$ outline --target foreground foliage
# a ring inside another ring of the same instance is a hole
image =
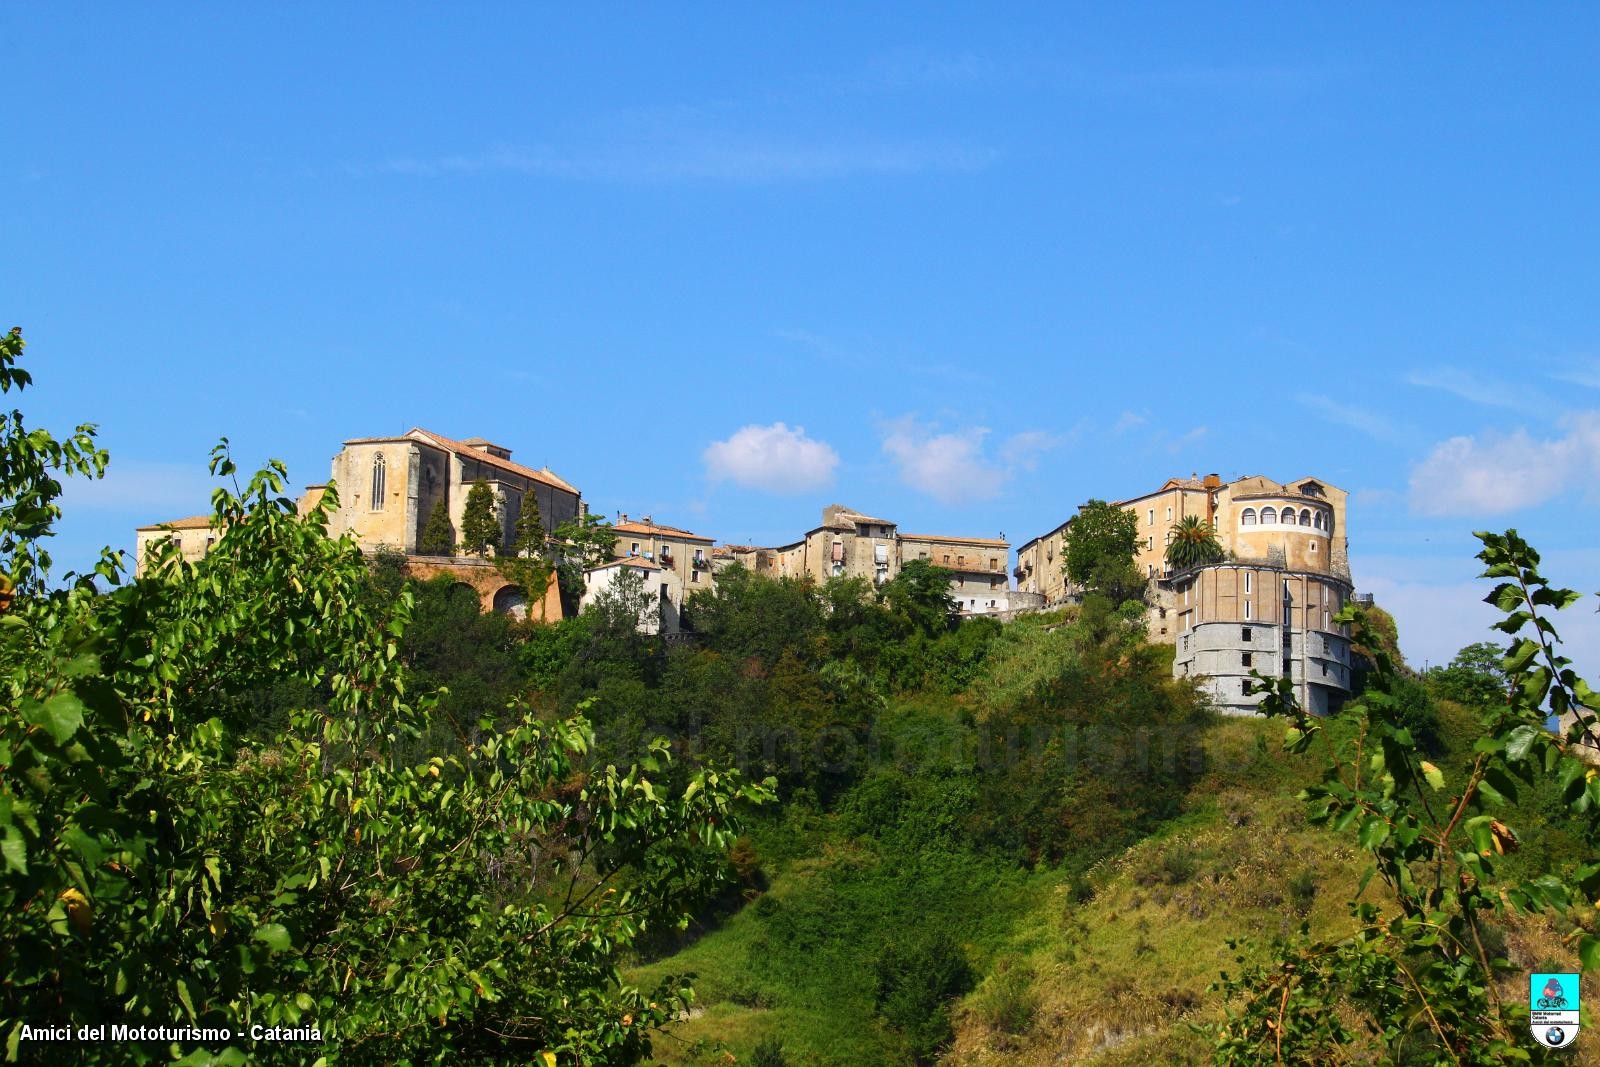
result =
[[[1554,587],[1538,572],[1539,555],[1514,532],[1480,535],[1485,577],[1499,581],[1486,600],[1506,615],[1495,627],[1512,638],[1500,660],[1502,688],[1484,708],[1469,761],[1451,774],[1423,758],[1407,722],[1402,677],[1353,607],[1340,614],[1375,662],[1365,693],[1328,722],[1314,719],[1297,706],[1287,682],[1257,677],[1266,714],[1290,719],[1285,748],[1300,753],[1317,746],[1326,770],[1323,782],[1302,792],[1311,822],[1354,835],[1373,862],[1360,888],[1375,876],[1383,891],[1378,900],[1353,899],[1354,934],[1328,941],[1302,934],[1276,945],[1271,960],[1223,977],[1222,989],[1237,1005],[1215,1030],[1217,1063],[1326,1063],[1363,1049],[1370,1062],[1472,1064],[1554,1061],[1557,1055],[1534,1043],[1521,997],[1501,998],[1496,977],[1510,966],[1488,931],[1497,916],[1583,913],[1591,925],[1573,931],[1584,971],[1600,970],[1600,941],[1592,928],[1592,904],[1600,895],[1600,780],[1580,749],[1593,750],[1596,695],[1557,651],[1557,630],[1546,614],[1578,602],[1579,593]],[[1520,847],[1522,831],[1505,821],[1522,790],[1552,789],[1581,834],[1583,860],[1530,875],[1508,874],[1506,857]],[[1554,735],[1545,726],[1553,716],[1565,728]]]
[[[651,1031],[687,1008],[693,991],[676,975],[640,990],[619,982],[617,955],[646,931],[682,923],[723,881],[740,805],[767,795],[735,773],[702,766],[673,778],[664,741],[627,769],[592,763],[593,733],[583,718],[541,723],[525,711],[478,723],[478,735],[435,755],[418,755],[433,700],[411,693],[400,651],[412,607],[408,589],[378,607],[366,563],[352,542],[326,536],[334,490],[305,517],[282,494],[285,472],[275,464],[213,502],[220,542],[200,563],[185,563],[170,544],[150,558],[146,578],[122,585],[109,552],[91,577],[50,590],[42,541],[59,515],[57,471],[100,474],[108,461],[86,426],[62,444],[11,413],[0,425],[0,562],[17,593],[0,621],[0,961],[0,1033],[6,1060],[73,1057],[82,1062],[405,1062],[632,1063],[649,1052]],[[232,1038],[44,1048],[22,1041],[22,1027],[82,1022],[226,1027]],[[310,696],[279,727],[250,716],[251,697],[290,680]],[[321,1040],[279,1045],[252,1042],[251,1025],[317,1027]],[[23,388],[20,334],[0,346],[0,389]],[[212,472],[231,478],[234,465],[219,447]]]

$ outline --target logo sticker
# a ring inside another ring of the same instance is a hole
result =
[[[1541,1045],[1551,1048],[1566,1047],[1574,1042],[1579,1028],[1579,975],[1575,973],[1538,973],[1530,975],[1530,1020],[1533,1036]]]

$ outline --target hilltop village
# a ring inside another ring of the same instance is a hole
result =
[[[510,449],[477,437],[457,440],[417,427],[400,436],[347,439],[331,463],[330,482],[339,486],[338,505],[330,514],[330,535],[351,534],[365,551],[403,553],[408,571],[420,579],[447,573],[476,593],[483,609],[544,622],[562,617],[562,604],[553,574],[543,589],[526,589],[491,557],[516,543],[522,518],[530,507],[546,532],[572,522],[593,523],[616,537],[605,559],[586,560],[580,609],[605,593],[624,574],[637,575],[658,605],[647,626],[654,632],[678,633],[689,595],[715,586],[717,573],[735,565],[765,576],[813,579],[856,577],[881,585],[917,559],[951,571],[949,593],[964,616],[1006,616],[1061,607],[1080,596],[1062,566],[1072,517],[1019,547],[1014,569],[1006,539],[902,532],[895,521],[834,504],[822,508],[819,524],[788,544],[770,547],[724,544],[692,531],[621,512],[611,521],[590,513],[579,488],[550,470],[515,463]],[[1292,678],[1302,705],[1319,714],[1335,708],[1351,691],[1351,649],[1346,629],[1332,620],[1355,591],[1349,571],[1345,491],[1309,476],[1281,483],[1258,475],[1225,482],[1216,474],[1168,481],[1156,490],[1113,501],[1134,518],[1140,533],[1134,562],[1145,579],[1146,626],[1151,641],[1175,646],[1174,676],[1201,678],[1219,709],[1250,713],[1260,697],[1248,693],[1250,672]],[[186,560],[200,559],[222,534],[207,515],[142,525],[136,532],[136,559],[141,570],[154,544],[169,540]],[[1215,560],[1173,570],[1166,561],[1175,526],[1192,517],[1213,529],[1220,550]],[[458,552],[474,489],[489,493],[486,511],[500,530],[480,556]],[[322,502],[328,484],[309,486],[298,502],[302,514]]]

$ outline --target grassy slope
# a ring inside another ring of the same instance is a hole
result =
[[[964,1065],[1209,1063],[1207,1043],[1191,1026],[1216,1018],[1221,1006],[1205,987],[1235,961],[1226,939],[1243,935],[1266,942],[1308,920],[1314,932],[1333,932],[1350,923],[1345,905],[1366,866],[1351,837],[1308,828],[1292,795],[1312,774],[1313,761],[1286,757],[1277,750],[1282,728],[1258,721],[1226,720],[1205,739],[1211,771],[1194,791],[1185,815],[1093,872],[1088,887],[1051,871],[1023,874],[970,858],[945,871],[883,870],[870,845],[830,840],[826,819],[812,818],[809,830],[768,830],[773,849],[807,841],[817,853],[776,865],[770,904],[746,908],[686,950],[636,971],[639,981],[667,971],[698,973],[701,1010],[656,1044],[658,1058],[669,1064],[728,1063],[724,1051],[692,1050],[692,1042],[717,1039],[741,1063],[763,1037],[778,1036],[794,1066],[907,1062],[902,1049],[871,1015],[871,964],[859,947],[873,933],[924,923],[944,924],[960,940],[984,981],[955,1008],[956,1037],[945,1062]],[[1522,922],[1506,931],[1507,955],[1523,971],[1550,959],[1576,963],[1550,924]],[[1573,1062],[1600,1064],[1600,1037],[1588,1030]],[[776,928],[801,942],[772,943],[778,909],[789,917]],[[1519,996],[1521,973],[1505,980],[1503,995]],[[1542,841],[1529,841],[1529,863],[1543,862]],[[1530,809],[1517,822],[1546,836]]]

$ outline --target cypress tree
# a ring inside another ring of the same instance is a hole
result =
[[[546,546],[546,532],[542,522],[542,517],[534,491],[530,488],[523,496],[521,510],[515,528],[514,550],[516,555],[535,557],[542,556]]]
[[[432,508],[421,539],[420,552],[427,555],[449,556],[453,554],[454,531],[449,519],[444,499],[440,498]]]
[[[483,480],[474,482],[468,494],[464,511],[461,540],[464,551],[481,557],[487,554],[490,545],[499,546],[502,536],[502,529],[495,512],[495,502],[493,492]]]

